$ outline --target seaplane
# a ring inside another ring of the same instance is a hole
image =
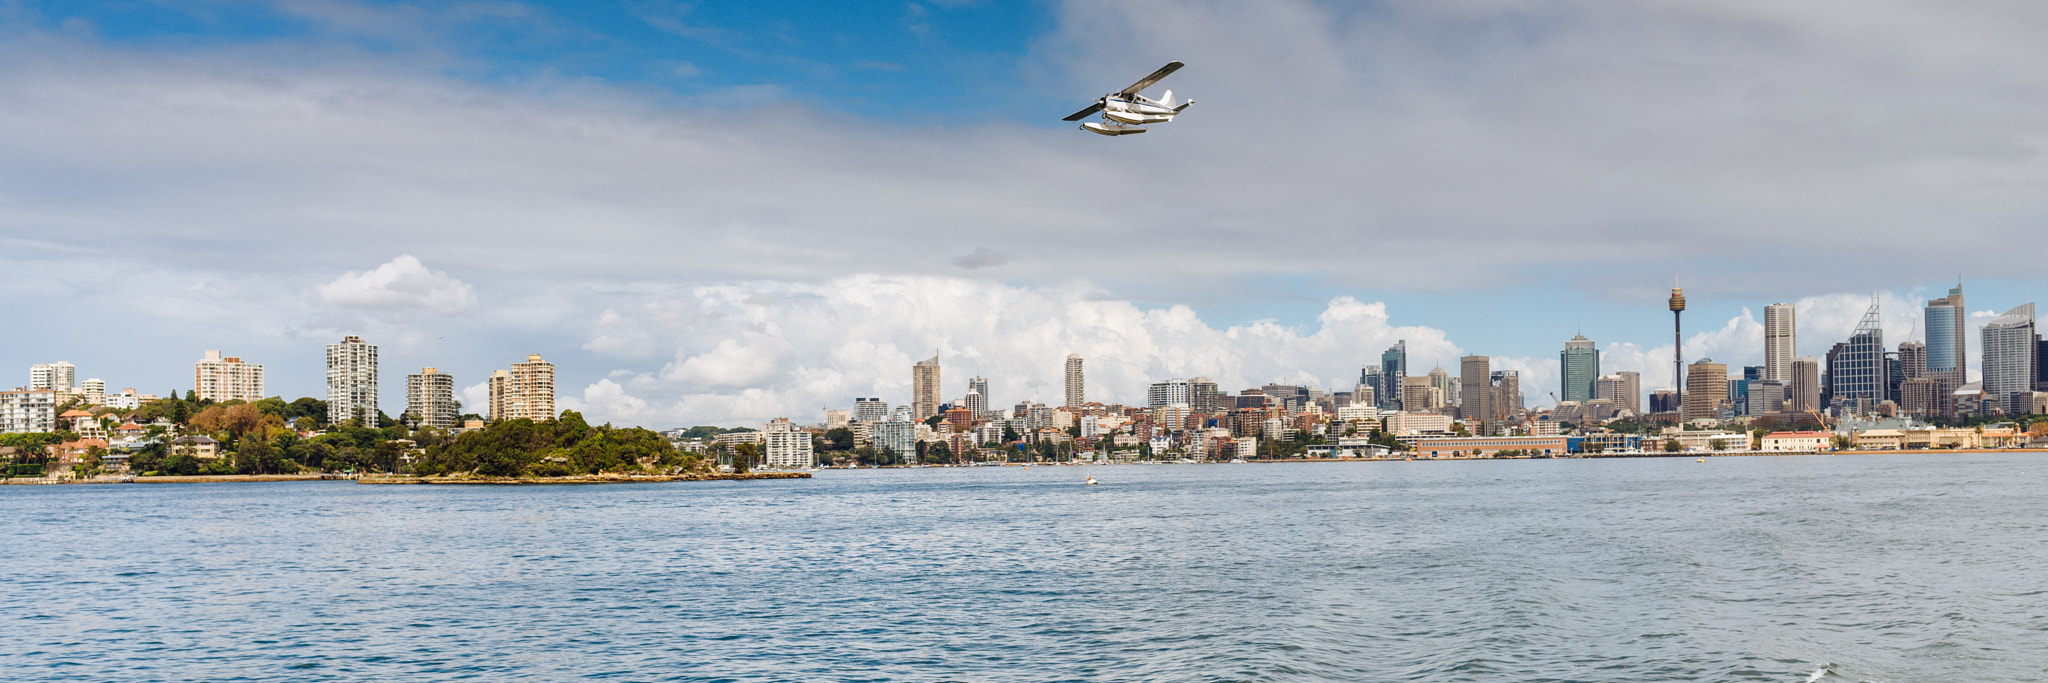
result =
[[[1142,96],[1141,92],[1184,66],[1182,62],[1174,61],[1124,89],[1103,96],[1090,106],[1064,119],[1069,122],[1081,121],[1100,112],[1103,121],[1099,122],[1092,121],[1080,124],[1081,129],[1107,136],[1119,136],[1146,132],[1149,124],[1169,122],[1178,114],[1194,103],[1192,99],[1176,104],[1171,90],[1165,91],[1163,99],[1155,100]]]

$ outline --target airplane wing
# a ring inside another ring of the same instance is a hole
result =
[[[1119,92],[1119,94],[1127,97],[1135,95],[1183,67],[1183,63],[1174,60],[1153,73]]]
[[[1068,122],[1079,121],[1088,117],[1102,110],[1104,106],[1100,100],[1089,107],[1067,117],[1063,120]]]

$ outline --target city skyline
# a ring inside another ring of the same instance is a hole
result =
[[[908,389],[904,365],[938,351],[955,369],[940,393],[958,397],[961,377],[986,376],[997,395],[1058,403],[1064,354],[1089,357],[1090,400],[1133,402],[1156,380],[1207,375],[1226,387],[1296,382],[1339,389],[1396,340],[1409,340],[1409,377],[1477,353],[1518,374],[1530,402],[1549,402],[1559,342],[1579,332],[1601,343],[1602,371],[1639,371],[1645,391],[1672,386],[1668,322],[1646,314],[1672,285],[1687,292],[1685,355],[1738,367],[1763,364],[1751,339],[1771,302],[1800,305],[1797,357],[1825,357],[1879,291],[1887,345],[1913,340],[1923,308],[1961,277],[1970,289],[1964,343],[1995,313],[2048,297],[2027,250],[1989,248],[2031,235],[2048,166],[2030,145],[2038,126],[2010,112],[2048,109],[2038,77],[2048,16],[2024,8],[1919,4],[1883,15],[1688,2],[1582,11],[1540,6],[1496,11],[1418,4],[1377,12],[1339,3],[1278,1],[1257,12],[1204,4],[830,4],[610,8],[534,1],[504,13],[335,1],[197,9],[168,4],[27,1],[0,15],[0,169],[11,189],[0,202],[0,279],[14,294],[0,308],[30,334],[0,348],[0,368],[71,359],[83,375],[152,393],[183,386],[194,354],[217,348],[263,366],[268,394],[322,396],[319,346],[355,334],[380,345],[383,410],[399,405],[397,369],[441,368],[470,407],[486,401],[488,375],[537,350],[559,366],[560,406],[619,424],[740,423]],[[1059,121],[1075,104],[1170,59],[1187,63],[1171,84],[1203,104],[1150,135],[1098,140]],[[1319,126],[1273,126],[1273,102],[1311,92],[1333,105]]]

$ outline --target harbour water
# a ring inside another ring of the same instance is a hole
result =
[[[326,483],[0,487],[8,583],[0,598],[0,672],[20,681],[292,680],[1083,681],[1808,681],[2003,681],[2048,680],[2048,455],[1979,454],[1665,459],[925,469],[821,472],[814,480],[529,487],[395,487]]]

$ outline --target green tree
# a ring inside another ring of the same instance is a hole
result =
[[[1664,447],[1664,451],[1668,453],[1675,453],[1680,452],[1684,449],[1677,438],[1665,439]]]
[[[921,457],[919,462],[928,463],[948,463],[953,461],[953,455],[949,446],[946,442],[933,442]]]
[[[823,439],[828,450],[839,451],[849,451],[853,449],[855,444],[855,435],[850,428],[841,427],[828,430],[823,434]]]

